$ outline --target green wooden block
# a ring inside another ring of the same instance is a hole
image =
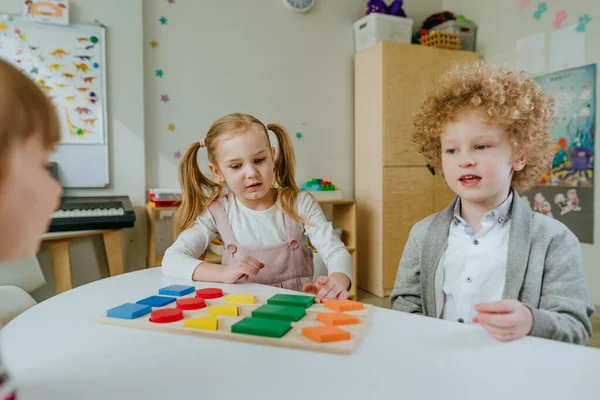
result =
[[[231,332],[252,335],[269,337],[280,338],[286,334],[291,328],[291,324],[289,321],[285,321],[273,319],[254,318],[247,317],[231,326]]]
[[[267,304],[287,306],[301,307],[305,309],[311,307],[314,303],[314,297],[312,296],[291,295],[287,294],[276,294],[267,300]]]
[[[283,306],[279,305],[265,304],[252,312],[252,318],[261,318],[272,319],[296,322],[302,318],[306,315],[306,311],[304,308],[298,307]]]

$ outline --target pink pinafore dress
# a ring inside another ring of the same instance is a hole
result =
[[[301,245],[300,237],[303,233],[300,224],[283,211],[286,236],[286,241],[277,244],[260,246],[240,244],[234,234],[221,198],[211,204],[208,209],[215,221],[218,232],[224,244],[225,250],[223,254],[221,264],[228,265],[241,257],[250,256],[265,264],[256,276],[248,280],[252,282],[275,286],[297,291],[302,291],[304,285],[313,282],[314,268],[312,251],[307,247]]]

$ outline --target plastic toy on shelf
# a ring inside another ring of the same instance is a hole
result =
[[[314,178],[301,185],[301,190],[324,191],[331,191],[336,190],[335,184],[334,186],[331,181],[324,179],[318,178]]]
[[[338,188],[330,181],[325,179],[318,178],[314,178],[301,185],[301,189],[306,191],[312,194],[315,199],[320,201],[339,200],[343,200],[343,192]]]

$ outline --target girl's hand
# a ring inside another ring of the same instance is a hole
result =
[[[338,299],[348,299],[348,293],[346,288],[349,284],[349,279],[343,275],[348,281],[348,285],[345,285],[338,280],[332,277],[322,276],[318,277],[315,283],[308,284],[303,287],[303,292],[315,295],[315,302],[320,304],[323,300]]]
[[[261,262],[252,257],[248,256],[245,256],[235,260],[232,264],[225,267],[223,272],[222,279],[224,283],[234,283],[244,276],[246,276],[246,279],[251,278],[257,275],[260,270],[264,267],[264,263]]]
[[[533,316],[529,308],[517,300],[503,300],[493,302],[477,304],[474,309],[480,313],[473,318],[473,322],[481,324],[493,337],[500,341],[504,342],[514,340],[529,335],[533,327]]]

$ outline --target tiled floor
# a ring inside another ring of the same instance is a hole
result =
[[[372,304],[379,307],[385,308],[389,308],[389,298],[380,298],[369,293],[359,290],[358,296],[358,300],[364,303],[368,304]],[[593,330],[593,335],[590,341],[589,346],[593,347],[600,348],[600,316],[596,315],[591,318],[592,322]]]

